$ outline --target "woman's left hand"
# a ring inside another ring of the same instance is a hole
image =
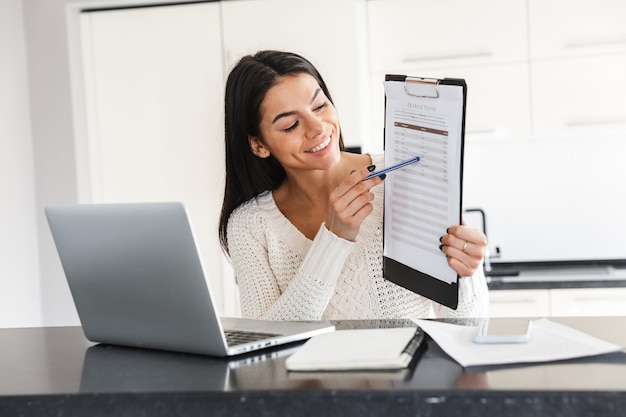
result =
[[[459,225],[448,227],[446,235],[442,236],[441,240],[442,244],[440,248],[447,257],[448,264],[462,277],[472,276],[480,266],[484,256],[487,240],[485,234],[478,230],[464,225]]]

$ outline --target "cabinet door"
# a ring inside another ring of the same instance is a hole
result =
[[[492,317],[541,317],[550,316],[550,297],[549,290],[491,290],[489,293],[490,303],[490,307],[489,315]]]
[[[465,66],[434,68],[426,70],[414,69],[408,69],[408,75],[424,77],[442,78],[446,77],[466,79],[468,88],[466,118],[466,139],[489,138],[507,139],[514,138],[525,138],[530,135],[530,100],[528,84],[529,77],[527,64],[514,63],[512,64],[497,64],[486,66]],[[375,73],[370,76],[371,100],[371,128],[373,132],[379,132],[378,140],[383,141],[384,107],[384,75]]]
[[[460,0],[441,0],[437,1],[417,0],[368,0],[368,11],[370,54],[370,71],[378,73],[391,72],[403,73],[410,69],[417,69],[455,65],[471,65],[501,62],[519,62],[527,60],[527,43],[526,0],[476,0],[471,2]]]
[[[525,16],[525,2],[517,0],[510,1],[484,0],[473,2],[447,0],[434,2],[421,0],[371,0],[367,2],[370,61],[371,130],[378,134],[377,138],[382,144],[382,132],[384,108],[384,91],[382,85],[385,73],[398,73],[415,76],[440,78],[448,77],[465,79],[468,84],[466,131],[467,138],[483,137],[496,138],[527,137],[530,133],[530,118],[529,77],[527,61],[527,34]],[[485,14],[479,10],[491,10]]]
[[[552,314],[555,316],[622,316],[626,315],[626,288],[587,288],[583,289],[551,289]]]
[[[540,59],[626,52],[626,26],[624,22],[626,15],[626,3],[622,0],[595,0],[591,2],[584,0],[529,0],[529,23],[531,59]],[[591,76],[596,74],[587,74]]]
[[[626,84],[623,79],[626,72],[626,53],[622,54],[540,61],[533,62],[531,68],[533,108],[532,116],[535,135],[543,137],[548,136],[574,134],[579,135],[584,134],[592,138],[599,134],[620,133],[626,132]]]
[[[223,303],[222,255],[218,241],[217,224],[222,202],[224,163],[222,138],[223,68],[221,57],[221,35],[218,3],[203,3],[82,13],[81,30],[88,120],[89,178],[80,179],[89,183],[92,196],[84,198],[96,202],[175,200],[184,202],[189,211],[215,296],[222,313],[237,313],[237,306],[230,308]]]
[[[357,0],[317,0],[313,1],[275,0],[234,0],[222,2],[224,46],[228,70],[237,59],[246,54],[250,54],[262,49],[276,49],[299,53],[312,62],[318,69],[327,84],[339,113],[345,145],[369,147],[368,124],[368,90],[366,73],[365,26],[364,2]]]

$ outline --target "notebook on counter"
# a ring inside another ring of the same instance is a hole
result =
[[[310,339],[285,361],[286,367],[289,371],[339,371],[362,370],[394,370],[408,367],[422,342],[424,335],[420,328],[412,327],[395,328],[360,329],[338,330],[332,333],[319,335]]]
[[[330,322],[282,322],[219,317],[196,244],[186,209],[181,203],[163,203],[83,204],[47,206],[45,212],[78,314],[86,337],[93,342],[219,356],[230,356],[307,339],[315,335],[335,330]]]

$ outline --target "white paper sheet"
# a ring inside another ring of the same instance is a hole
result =
[[[622,347],[602,340],[558,323],[543,318],[533,321],[533,326],[530,341],[526,343],[516,344],[480,344],[471,341],[478,328],[473,326],[464,326],[428,320],[414,320],[443,350],[462,366],[496,365],[507,364],[540,362],[570,359],[621,351]]]
[[[395,82],[385,82],[386,102],[385,165],[389,166],[418,155],[421,161],[395,172],[385,180],[385,238],[384,255],[414,269],[448,283],[456,282],[457,274],[447,263],[446,257],[439,249],[440,237],[444,235],[448,227],[459,223],[461,206],[460,201],[461,152],[463,89],[455,85],[438,85],[439,97],[435,99],[408,95],[405,91],[405,83]]]

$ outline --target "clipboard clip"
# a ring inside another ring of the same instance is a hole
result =
[[[422,98],[439,98],[439,84],[440,80],[435,78],[411,77],[407,76],[404,85],[406,94],[409,95]]]

